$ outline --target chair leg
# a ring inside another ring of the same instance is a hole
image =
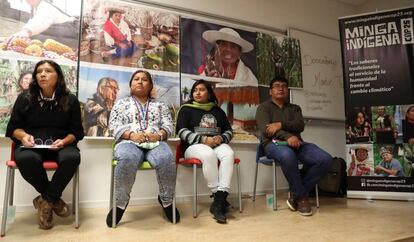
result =
[[[79,183],[79,167],[78,167],[76,172],[75,179],[75,200],[74,205],[75,203],[75,228],[78,229],[80,225],[79,224],[79,186],[80,188]]]
[[[197,216],[197,165],[195,164],[193,164],[193,218],[196,218]]]
[[[241,214],[243,210],[242,209],[242,201],[241,190],[241,186],[240,169],[240,164],[237,164],[237,175],[238,191],[238,197],[239,207],[239,211]]]
[[[114,188],[112,184],[114,183],[114,167],[115,166],[111,165],[111,184],[109,184],[109,189],[110,193],[109,198],[109,210],[111,210],[112,206],[112,196],[114,192]]]
[[[14,189],[15,173],[15,168],[11,168],[12,172],[11,173],[11,178],[10,191],[9,206],[12,206],[14,203]]]
[[[319,204],[319,195],[318,188],[318,184],[316,184],[315,187],[315,192],[316,202],[316,206],[318,209],[320,205]]]
[[[256,162],[255,176],[254,180],[254,184],[253,193],[252,200],[255,201],[256,195],[256,187],[257,183],[258,169],[258,163]]]
[[[174,192],[173,203],[173,224],[176,224],[176,197]]]
[[[76,178],[78,170],[76,170],[73,178],[72,179],[73,186],[72,193],[72,214],[75,214],[76,213],[75,209],[76,210],[75,202],[76,198],[75,199],[76,193]]]
[[[274,162],[272,162],[273,170],[273,210],[276,211],[277,209],[277,195],[276,190],[277,186],[276,175],[276,163]]]
[[[116,228],[116,198],[114,188],[115,190],[115,181],[114,174],[115,166],[112,166],[111,179],[111,192],[110,190],[111,196],[111,202],[110,202],[112,206],[112,228]]]
[[[9,197],[12,192],[9,190],[12,188],[11,183],[11,178],[13,178],[12,172],[13,174],[14,170],[12,168],[8,167],[7,169],[6,180],[6,184],[4,196],[3,211],[2,215],[1,230],[1,234],[0,232],[1,237],[4,237],[5,235],[6,226],[8,209],[10,200],[9,201],[10,197]]]

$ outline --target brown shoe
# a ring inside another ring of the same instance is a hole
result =
[[[297,209],[299,213],[300,214],[304,216],[311,216],[312,214],[312,209],[308,199],[308,197],[302,197],[297,200]]]
[[[34,206],[37,210],[38,208],[39,228],[42,229],[46,229],[44,230],[51,229],[53,226],[53,211],[52,213],[53,208],[53,204],[48,202],[45,200],[40,196],[37,196],[33,201]]]
[[[63,200],[59,198],[59,200],[57,202],[53,203],[53,212],[55,212],[55,214],[61,217],[67,217],[69,216],[71,212],[69,207]]]

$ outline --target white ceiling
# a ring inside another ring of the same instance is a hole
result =
[[[344,3],[357,7],[362,5],[370,1],[371,0],[336,0],[336,1]]]

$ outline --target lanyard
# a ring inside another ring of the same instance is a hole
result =
[[[147,130],[148,126],[148,114],[150,99],[148,99],[144,106],[133,96],[134,101],[139,113],[138,116],[138,122],[140,127],[140,131],[144,131]],[[144,121],[145,119],[145,124],[144,128],[143,128],[141,123],[143,119]]]

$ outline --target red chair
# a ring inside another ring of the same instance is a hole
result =
[[[7,171],[6,180],[6,184],[4,196],[3,210],[1,226],[1,237],[4,237],[5,235],[7,216],[8,207],[13,205],[14,187],[14,182],[15,170],[18,168],[14,160],[14,153],[15,145],[13,142],[11,145],[11,155],[10,160],[6,161]],[[72,213],[75,214],[75,228],[78,229],[79,227],[79,168],[78,168],[73,178],[73,186],[72,209]],[[54,161],[47,160],[43,162],[43,167],[48,171],[56,170],[58,168],[58,164]]]
[[[193,217],[196,218],[197,216],[197,173],[196,171],[197,167],[201,167],[203,163],[199,160],[195,158],[183,159],[184,155],[182,150],[182,146],[181,142],[178,144],[176,148],[176,165],[180,164],[186,166],[192,166],[193,168],[193,206],[192,204],[193,212]],[[241,191],[240,170],[240,159],[235,157],[234,162],[235,166],[236,164],[237,172],[238,194],[239,212],[241,213],[242,212]]]

